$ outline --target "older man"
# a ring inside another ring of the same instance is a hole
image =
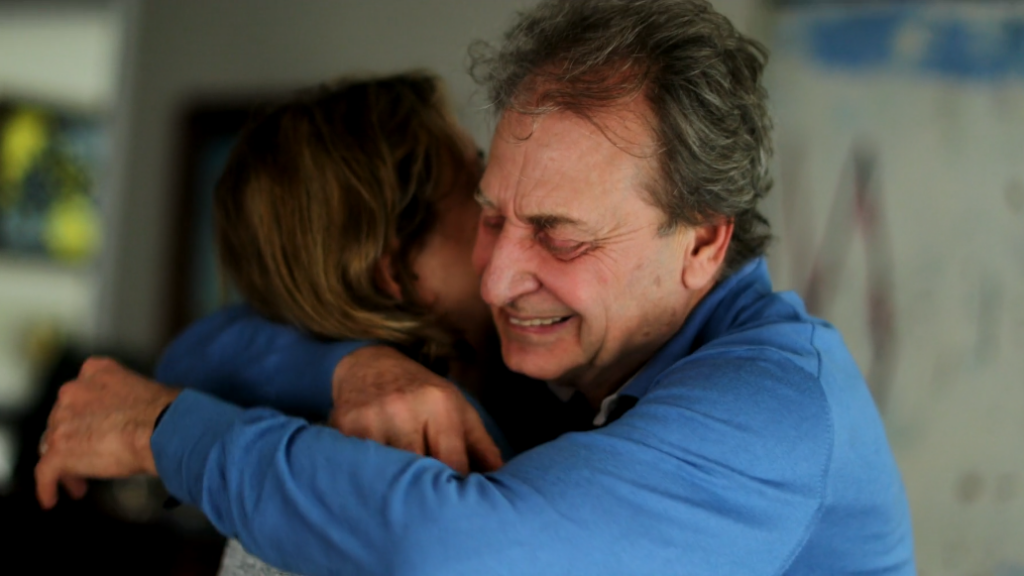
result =
[[[54,410],[51,445],[38,470],[43,503],[53,504],[56,479],[158,472],[174,496],[201,507],[218,528],[273,564],[302,573],[556,574],[914,574],[912,539],[905,495],[877,413],[856,366],[834,328],[807,315],[795,295],[773,293],[763,258],[769,230],[756,205],[768,190],[769,124],[761,81],[764,53],[701,0],[553,0],[522,16],[482,73],[501,115],[478,198],[484,208],[474,256],[510,368],[586,398],[598,416],[593,430],[566,434],[515,457],[496,473],[460,475],[436,460],[360,440],[265,409],[245,410],[196,391],[180,392],[134,378],[104,362],[92,362]],[[264,350],[239,346],[236,371],[273,349],[277,358],[301,358],[292,369],[278,363],[268,381],[333,365],[347,352],[263,325]]]

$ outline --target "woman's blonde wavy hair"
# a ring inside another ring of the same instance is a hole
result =
[[[215,190],[215,233],[222,270],[249,304],[268,318],[297,326],[325,339],[369,339],[398,344],[421,358],[435,359],[451,352],[450,336],[439,327],[429,311],[417,302],[411,259],[436,222],[438,206],[450,193],[472,193],[480,173],[447,106],[440,81],[429,73],[415,72],[371,79],[343,79],[304,92],[257,115],[241,133]],[[387,294],[375,279],[383,256],[391,258],[391,270],[403,296],[399,300]]]

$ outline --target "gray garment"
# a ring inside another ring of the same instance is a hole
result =
[[[291,574],[272,567],[246,551],[238,540],[231,539],[226,546],[222,558],[218,576],[288,576]]]

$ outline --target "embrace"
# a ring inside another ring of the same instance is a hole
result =
[[[302,92],[254,117],[236,144],[216,190],[217,243],[223,271],[247,302],[197,322],[168,347],[152,381],[108,359],[89,359],[77,379],[63,386],[41,443],[36,488],[43,507],[56,506],[60,485],[73,497],[85,493],[87,479],[157,474],[177,500],[199,507],[230,542],[221,573],[279,569],[302,574],[475,574],[915,575],[908,501],[879,416],[860,372],[835,327],[808,315],[798,295],[773,292],[764,257],[771,231],[757,205],[770,190],[771,126],[762,76],[768,53],[702,0],[543,0],[516,20],[497,48],[473,50],[473,75],[486,88],[498,120],[487,159],[453,119],[438,81],[428,73],[343,79]]]

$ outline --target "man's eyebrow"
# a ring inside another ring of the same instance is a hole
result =
[[[527,216],[523,219],[537,230],[548,230],[562,226],[572,226],[585,228],[584,223],[574,218],[568,216],[555,214],[539,214]]]
[[[577,219],[565,215],[555,214],[537,214],[524,217],[523,220],[532,226],[535,230],[549,230],[561,226],[575,226],[584,229],[588,228],[585,223]],[[479,187],[474,194],[474,199],[481,207],[489,209],[496,209],[497,205],[492,200],[485,196],[482,190]]]

